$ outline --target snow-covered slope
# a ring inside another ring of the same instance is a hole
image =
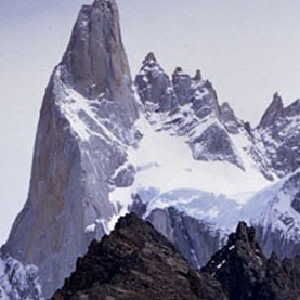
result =
[[[144,195],[148,189],[152,191],[152,197],[148,196],[145,201],[149,202],[149,207],[163,207],[175,205],[174,197],[168,202],[163,202],[164,195],[175,191],[189,191],[188,200],[193,193],[197,199],[197,193],[200,198],[207,198],[206,194],[202,196],[202,192],[211,193],[215,198],[224,197],[232,198],[237,205],[244,200],[244,196],[252,193],[270,184],[258,170],[254,168],[250,168],[247,172],[226,161],[199,161],[194,159],[188,145],[182,137],[171,135],[167,131],[161,130],[157,131],[143,116],[136,124],[137,128],[143,133],[143,138],[136,148],[129,148],[128,159],[128,164],[133,165],[136,171],[134,183],[128,187],[117,187],[110,195],[111,200],[123,206],[125,198],[131,200],[131,194],[137,194]],[[186,200],[182,194],[177,201],[181,199]],[[201,210],[201,202],[197,207]]]
[[[210,82],[202,78],[198,69],[194,78],[183,72],[182,68],[177,67],[172,75],[172,81],[157,61],[153,53],[149,53],[144,60],[140,73],[136,76],[135,83],[138,93],[143,104],[148,121],[159,131],[167,131],[169,134],[182,137],[184,142],[188,144],[192,151],[194,159],[198,160],[215,161],[226,161],[248,172],[255,169],[269,179],[275,178],[273,172],[267,165],[268,161],[263,152],[256,144],[255,132],[248,123],[238,119],[230,105],[226,102],[220,105],[217,93]]]
[[[272,186],[261,191],[249,199],[247,205],[243,208],[240,218],[250,222],[259,229],[260,239],[261,244],[268,255],[275,249],[278,254],[282,257],[290,257],[299,254],[300,248],[300,215],[299,202],[300,180],[300,169],[289,175]]]
[[[157,228],[175,242],[189,260],[196,266],[203,264],[206,256],[196,239],[200,239],[195,229],[202,230],[202,238],[205,234],[209,237],[204,243],[211,243],[218,234],[220,245],[227,234],[233,230],[239,220],[245,220],[254,224],[259,230],[262,245],[268,254],[275,249],[280,256],[296,254],[300,240],[300,215],[299,200],[295,200],[299,186],[296,179],[297,173],[290,173],[297,169],[299,156],[298,130],[299,122],[298,101],[286,108],[274,108],[274,103],[266,112],[259,127],[254,130],[248,123],[238,119],[230,106],[226,103],[219,105],[217,95],[208,81],[202,79],[198,70],[194,78],[184,73],[181,68],[176,68],[171,80],[158,63],[153,53],[146,55],[140,74],[135,79],[142,115],[136,124],[143,137],[137,147],[129,150],[128,162],[136,171],[134,183],[127,188],[118,188],[111,193],[111,200],[119,205],[127,198],[128,206],[134,198],[132,208],[154,223]],[[124,214],[127,209],[122,209],[120,215]],[[215,245],[206,251],[213,251],[215,246]],[[284,173],[286,177],[279,182]],[[177,239],[182,234],[182,239]],[[272,163],[276,159],[276,165]]]
[[[38,268],[33,265],[27,265],[25,266],[21,263],[12,258],[7,255],[2,255],[0,252],[0,300],[42,300],[41,288],[38,277]]]
[[[198,70],[194,78],[184,74],[180,68],[176,68],[171,81],[157,61],[153,53],[149,53],[145,59],[140,73],[136,78],[135,82],[137,91],[136,99],[139,104],[141,114],[135,125],[136,129],[141,133],[141,141],[134,147],[129,147],[127,166],[131,166],[135,171],[135,179],[132,185],[114,189],[110,195],[110,199],[119,207],[130,206],[132,199],[131,195],[140,195],[141,200],[148,202],[148,209],[163,208],[179,205],[183,210],[184,204],[193,206],[199,218],[201,211],[205,216],[208,211],[202,211],[203,202],[197,200],[207,198],[207,204],[211,200],[202,192],[214,194],[210,198],[218,199],[223,197],[230,200],[237,208],[244,203],[246,198],[272,183],[266,177],[263,159],[260,159],[260,151],[253,151],[254,145],[252,131],[248,124],[236,118],[231,107],[226,103],[219,105],[217,95],[209,82],[201,78]],[[118,217],[113,217],[112,226]],[[151,196],[147,195],[147,190],[151,190]],[[126,208],[119,212],[124,215]],[[215,220],[219,216],[215,211]],[[165,201],[166,194],[170,199]],[[209,204],[211,209],[215,208]]]

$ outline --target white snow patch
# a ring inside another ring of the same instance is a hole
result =
[[[89,225],[88,225],[85,230],[85,233],[91,233],[95,232],[96,226],[94,223]]]
[[[223,260],[220,264],[217,265],[217,269],[221,269],[221,268],[225,263],[227,261]]]
[[[142,115],[136,123],[136,127],[143,133],[143,138],[137,147],[128,147],[128,163],[132,164],[136,170],[135,180],[132,186],[123,188],[115,188],[110,194],[110,201],[115,204],[115,208],[122,207],[108,223],[109,230],[113,229],[119,217],[124,215],[128,212],[128,208],[132,203],[132,195],[146,189],[152,188],[158,191],[157,195],[149,201],[147,213],[156,208],[166,208],[172,206],[198,219],[203,219],[215,222],[232,230],[238,219],[241,209],[253,194],[270,184],[255,167],[247,163],[250,170],[245,171],[226,161],[198,161],[193,158],[192,153],[185,136],[171,135],[168,131],[155,128],[156,120],[150,119],[150,122]],[[173,197],[164,198],[164,194],[182,190],[191,190],[204,191],[213,194],[215,198],[223,197],[225,202],[220,201],[214,206],[201,207],[201,201],[197,206],[197,198],[202,199],[195,191],[194,196],[182,197],[175,193]],[[236,142],[242,148],[247,142],[237,135]],[[232,200],[237,204],[232,210]],[[226,218],[223,213],[227,208]]]
[[[75,90],[64,83],[61,78],[61,68],[62,67],[58,66],[55,73],[54,78],[54,89],[56,97],[56,103],[61,110],[62,114],[66,117],[70,124],[70,127],[76,134],[81,141],[88,141],[92,135],[97,136],[101,138],[106,140],[106,142],[110,143],[114,142],[120,146],[122,146],[117,136],[111,131],[106,128],[103,124],[104,120],[99,117],[93,110],[92,104],[98,104],[100,100],[94,100],[88,99],[84,97],[79,93]],[[87,117],[89,121],[86,120]]]
[[[26,300],[37,299],[43,300],[44,299],[41,295],[41,287],[37,276],[38,268],[34,265],[24,265],[14,259],[10,257],[0,257],[0,300],[18,299],[22,299]]]
[[[247,192],[252,192],[257,191],[271,183],[258,174],[258,170],[255,174],[250,174],[225,161],[196,161],[192,156],[190,148],[185,142],[184,137],[176,136],[172,136],[167,132],[161,131],[157,133],[144,117],[141,117],[137,123],[137,126],[144,135],[144,136],[138,148],[129,148],[129,160],[135,167],[142,167],[146,165],[155,165],[155,167],[145,169],[138,173],[136,180],[132,189],[134,190],[139,187],[146,186],[154,186],[162,192],[166,192],[176,188],[193,188],[217,194],[234,195]],[[189,172],[185,172],[188,168]]]

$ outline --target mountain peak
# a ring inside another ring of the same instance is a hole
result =
[[[55,293],[54,300],[86,298],[91,299],[161,299],[174,300],[178,299],[191,300],[200,300],[225,299],[219,283],[209,276],[204,276],[192,270],[178,253],[171,243],[163,236],[157,232],[151,224],[140,219],[131,213],[119,220],[115,229],[110,235],[103,238],[101,242],[93,241],[86,256],[78,260],[76,272],[66,279],[64,287]]]
[[[300,114],[300,99],[298,99],[296,100],[287,106],[284,111],[286,116],[292,117],[295,116],[299,116]]]
[[[282,115],[284,108],[284,106],[282,98],[279,94],[278,92],[275,92],[273,96],[273,99],[271,103],[267,109],[266,110],[260,122],[260,123],[259,127],[264,128],[268,127],[271,125],[272,125],[276,118]]]
[[[281,178],[289,173],[297,170],[300,166],[300,162],[298,158],[299,154],[299,142],[300,132],[299,127],[300,105],[300,100],[297,100],[286,106],[284,106],[282,98],[278,93],[275,93],[272,102],[263,115],[258,127],[258,132],[261,136],[261,140],[265,146],[265,154],[269,157],[267,163],[275,172],[278,177]]]
[[[251,240],[252,242],[255,238],[255,229],[251,227],[248,227],[246,222],[239,222],[237,226],[236,233],[236,239],[238,239],[246,241]]]
[[[57,287],[62,285],[64,277],[69,274],[75,264],[77,257],[85,253],[92,238],[101,238],[107,229],[107,221],[117,214],[117,208],[111,200],[111,186],[109,182],[115,172],[127,159],[126,147],[133,142],[135,130],[133,126],[138,114],[131,83],[131,78],[126,54],[121,41],[118,10],[115,1],[98,0],[91,5],[85,5],[81,9],[64,56],[61,63],[56,67],[52,75],[43,100],[34,152],[28,199],[24,208],[16,219],[6,246],[11,256],[25,264],[34,264],[38,267],[44,296],[49,297]],[[43,181],[43,188],[38,184]]]
[[[62,63],[67,71],[64,79],[71,82],[80,93],[87,97],[94,97],[102,93],[106,93],[108,97],[114,98],[115,90],[119,88],[123,85],[130,85],[131,80],[127,57],[124,51],[120,33],[118,8],[114,0],[97,0],[91,5],[86,5],[82,6],[76,23],[71,36],[69,44],[63,58]]]
[[[147,53],[147,54],[144,59],[143,64],[153,64],[157,63],[157,60],[155,55],[154,52],[151,52]]]
[[[282,96],[277,92],[275,92],[273,96],[273,100],[271,104],[272,107],[277,107],[275,108],[282,109],[284,106]]]
[[[174,75],[179,75],[183,73],[183,68],[180,66],[178,66],[174,69],[173,74]]]
[[[299,257],[292,261],[280,261],[274,253],[268,260],[262,252],[256,240],[255,228],[249,226],[244,222],[240,222],[235,233],[231,234],[226,245],[214,255],[208,263],[202,270],[214,276],[222,285],[229,299],[249,300],[286,299],[299,299],[299,287],[295,286],[292,282],[299,280],[299,271],[297,271],[299,267]]]
[[[197,81],[201,81],[202,79],[202,77],[200,69],[197,69],[194,77],[193,80]]]

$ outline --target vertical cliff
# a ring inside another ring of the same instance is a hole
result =
[[[134,140],[132,127],[137,115],[131,85],[131,78],[126,54],[121,41],[118,11],[114,0],[97,0],[91,5],[84,5],[80,12],[68,46],[61,63],[55,68],[44,96],[40,116],[33,159],[28,199],[24,208],[17,218],[6,246],[12,256],[25,263],[35,264],[39,267],[41,280],[45,296],[49,296],[57,287],[62,285],[64,277],[74,269],[77,257],[86,251],[91,239],[102,236],[107,229],[107,223],[117,212],[117,208],[109,200],[109,180],[117,169],[126,159],[126,147]],[[96,225],[90,226],[96,221]]]

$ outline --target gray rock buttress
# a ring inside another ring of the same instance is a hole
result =
[[[84,5],[81,10],[62,61],[55,69],[51,78],[43,100],[35,145],[28,198],[24,208],[16,219],[6,246],[12,256],[24,263],[38,265],[40,272],[40,277],[44,294],[47,297],[63,284],[64,278],[74,269],[77,257],[85,253],[90,242],[96,235],[87,231],[88,226],[97,220],[99,224],[97,231],[97,238],[106,232],[106,223],[116,212],[116,208],[109,200],[110,187],[108,183],[114,171],[127,160],[126,148],[131,142],[133,124],[138,115],[131,87],[132,83],[126,54],[121,41],[118,10],[114,0],[97,0],[91,5]]]

